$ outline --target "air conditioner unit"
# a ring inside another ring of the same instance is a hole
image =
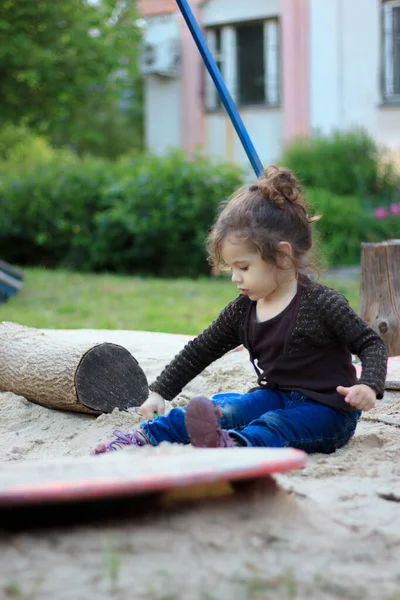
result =
[[[178,77],[180,72],[180,48],[179,41],[174,39],[169,39],[156,42],[148,42],[144,44],[140,56],[140,70],[143,75],[147,75],[152,74],[170,78]]]

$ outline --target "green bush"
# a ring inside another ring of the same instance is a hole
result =
[[[298,139],[287,147],[283,153],[282,164],[293,170],[300,179],[304,186],[326,189],[338,196],[356,195],[362,197],[365,207],[381,204],[383,196],[389,202],[394,201],[398,194],[398,180],[393,166],[390,162],[382,161],[379,148],[374,140],[364,130],[355,130],[346,132],[335,132],[328,136],[316,134],[307,139]]]
[[[204,246],[206,235],[214,220],[219,203],[241,184],[241,171],[235,167],[224,164],[214,164],[209,159],[198,156],[194,161],[188,161],[181,152],[175,151],[164,157],[148,156],[130,161],[121,161],[114,172],[120,176],[104,190],[103,205],[109,206],[96,215],[96,231],[92,246],[92,268],[167,276],[196,276],[209,273]]]
[[[400,237],[400,217],[393,217],[383,220],[377,219],[370,211],[366,211],[360,204],[360,199],[354,196],[342,197],[336,196],[324,189],[307,189],[307,199],[313,208],[315,213],[322,215],[322,219],[314,225],[316,229],[322,256],[324,262],[333,265],[352,265],[360,263],[361,243],[366,242],[378,242],[393,238]]]
[[[101,187],[107,178],[106,164],[101,161],[86,160],[70,164],[57,160],[31,168],[17,177],[13,172],[0,176],[0,220],[2,225],[0,235],[0,257],[25,265],[46,265],[71,264],[75,267],[79,267],[79,261],[82,257],[82,247],[89,253],[92,223],[101,201]]]
[[[128,157],[116,163],[94,159],[86,159],[70,164],[58,159],[32,168],[17,176],[5,169],[0,177],[0,257],[21,264],[60,265],[82,270],[99,270],[172,276],[195,276],[209,272],[204,247],[206,234],[214,219],[218,203],[231,193],[241,183],[241,173],[236,167],[212,163],[209,159],[198,157],[192,161],[186,160],[182,153],[174,152],[165,157]]]
[[[48,145],[46,152],[26,161],[20,157],[29,155],[28,148],[35,148],[36,138],[31,143],[22,129],[19,136],[14,134],[9,140],[0,134],[0,198],[0,258],[23,265],[62,266],[80,270],[105,271],[166,276],[197,276],[209,273],[204,247],[206,235],[215,218],[219,204],[241,184],[242,174],[238,168],[198,156],[189,162],[181,152],[173,152],[163,157],[135,155],[125,156],[117,162],[98,159],[80,159],[71,154],[54,152]],[[380,241],[400,236],[400,217],[390,214],[384,219],[377,219],[371,210],[366,210],[358,195],[339,196],[327,190],[309,187],[307,191],[308,200],[323,217],[316,227],[324,259],[330,264],[354,264],[360,262],[360,243]]]

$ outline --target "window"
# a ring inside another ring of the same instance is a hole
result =
[[[237,28],[236,32],[237,74],[237,94],[239,104],[257,104],[265,102],[264,77],[265,77],[264,60],[264,33],[262,25],[245,25]]]
[[[280,53],[279,22],[275,18],[262,22],[253,22],[232,26],[227,26],[209,29],[207,33],[208,44],[225,82],[236,103],[240,105],[257,105],[278,106],[280,99]],[[206,96],[206,109],[213,110],[220,108],[221,104],[217,91],[210,77],[207,75]]]
[[[400,0],[383,1],[383,96],[385,101],[400,102]]]
[[[222,74],[223,69],[223,65],[222,42],[222,33],[221,28],[215,29],[215,51],[214,56],[217,66]],[[218,108],[222,107],[222,102],[217,93],[216,103]]]

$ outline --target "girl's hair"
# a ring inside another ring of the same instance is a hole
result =
[[[233,235],[248,243],[250,249],[257,251],[265,261],[281,267],[283,258],[288,257],[278,244],[283,241],[290,243],[292,250],[292,263],[297,273],[318,269],[315,259],[306,261],[305,257],[312,247],[312,238],[311,223],[319,220],[320,216],[310,216],[299,182],[289,169],[270,166],[265,169],[263,175],[254,185],[240,187],[222,206],[222,210],[210,232],[207,241],[207,247],[210,263],[217,269],[224,269],[221,253],[222,244],[228,235]]]

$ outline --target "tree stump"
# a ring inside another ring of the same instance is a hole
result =
[[[381,243],[362,243],[361,274],[359,308],[359,316],[380,335],[386,344],[389,356],[395,356],[400,355],[400,240],[391,240]]]
[[[129,351],[121,346],[110,343],[102,343],[89,347],[85,343],[76,344],[57,340],[43,332],[14,323],[2,322],[0,326],[0,391],[9,391],[22,396],[29,400],[50,408],[94,414],[110,412],[115,408],[122,410],[141,405],[148,395],[147,379],[139,364]]]

